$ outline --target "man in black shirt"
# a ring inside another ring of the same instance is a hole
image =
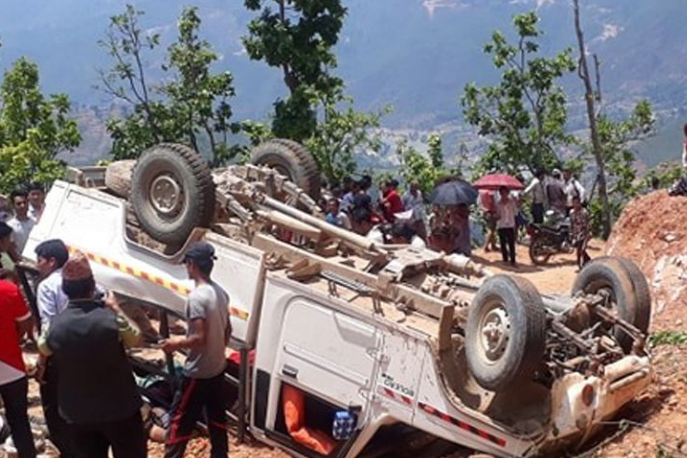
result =
[[[145,458],[147,454],[147,442],[140,411],[142,404],[124,348],[140,344],[140,332],[119,311],[117,302],[111,294],[104,303],[94,300],[95,282],[88,261],[83,254],[77,253],[62,267],[63,289],[70,301],[67,309],[53,319],[48,329],[41,336],[39,347],[41,353],[55,359],[60,369],[58,388],[59,413],[72,427],[72,441],[77,456],[91,458],[108,458],[108,449],[112,449],[114,458]]]

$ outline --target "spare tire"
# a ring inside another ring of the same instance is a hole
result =
[[[105,173],[105,186],[116,195],[121,197],[128,198],[130,194],[132,179],[132,173],[136,163],[136,160],[124,160],[114,162],[107,166]]]
[[[637,265],[631,260],[627,258],[617,257],[617,258],[626,271],[631,280],[636,297],[636,305],[634,321],[634,326],[644,333],[648,333],[651,318],[652,302],[651,290],[646,277]]]
[[[573,295],[582,292],[589,294],[596,294],[604,291],[609,294],[611,307],[616,312],[617,316],[639,328],[644,320],[644,313],[640,308],[637,294],[631,276],[626,267],[619,259],[611,257],[603,257],[592,260],[585,266],[575,280],[572,290]],[[632,347],[633,339],[621,329],[616,329],[614,333],[621,347],[628,352]],[[645,326],[648,327],[648,319]]]
[[[467,364],[470,372],[480,386],[496,392],[510,390],[518,383],[531,380],[542,361],[544,355],[546,339],[546,314],[542,298],[532,283],[522,278],[500,275],[495,275],[484,282],[475,296],[469,309],[467,326],[465,331]]]
[[[170,245],[183,244],[193,229],[198,226],[207,227],[213,219],[215,203],[215,190],[210,169],[202,157],[190,147],[177,144],[160,144],[145,151],[138,160],[133,171],[131,200],[135,213],[142,227],[151,237]]]
[[[321,180],[317,163],[309,150],[299,143],[285,139],[272,139],[258,145],[251,152],[250,162],[255,165],[263,165],[273,168],[293,182],[315,200],[319,198],[321,187]]]

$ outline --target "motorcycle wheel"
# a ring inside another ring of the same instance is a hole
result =
[[[533,264],[538,265],[545,265],[549,260],[551,256],[550,247],[547,246],[546,239],[543,237],[535,237],[530,241],[529,252],[529,257]]]

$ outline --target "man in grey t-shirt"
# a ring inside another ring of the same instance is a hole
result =
[[[227,420],[226,415],[227,401],[224,383],[224,371],[226,364],[226,349],[231,333],[231,326],[229,318],[229,296],[220,286],[213,282],[210,276],[214,265],[214,248],[206,242],[193,242],[184,257],[189,277],[195,282],[196,287],[189,296],[186,308],[186,316],[188,329],[186,337],[171,338],[165,341],[162,346],[167,353],[182,349],[188,350],[183,376],[174,400],[170,417],[172,419],[167,436],[165,450],[165,458],[182,458],[196,422],[206,417],[212,449],[211,458],[228,457]]]

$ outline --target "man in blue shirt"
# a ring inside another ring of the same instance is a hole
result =
[[[69,258],[68,248],[61,240],[54,239],[42,242],[35,249],[37,260],[36,266],[42,279],[38,285],[36,292],[36,303],[39,313],[40,324],[43,329],[47,329],[54,319],[67,308],[69,300],[62,288],[62,268]],[[40,391],[43,410],[51,440],[58,450],[62,458],[71,458],[76,456],[72,450],[70,427],[58,413],[58,371],[55,359],[41,356],[39,360],[39,377],[41,382]]]

